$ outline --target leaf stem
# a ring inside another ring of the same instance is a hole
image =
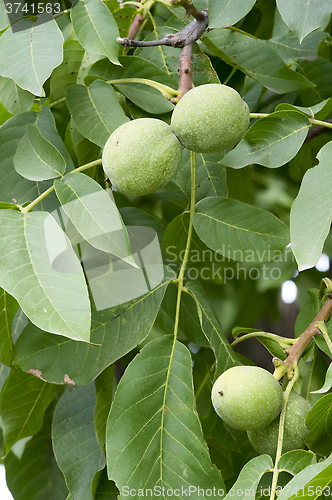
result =
[[[195,210],[196,194],[196,153],[191,151],[191,191],[190,214],[189,225],[185,251],[178,277],[175,281],[177,282],[178,286],[178,291],[177,298],[175,319],[174,332],[175,338],[177,335],[179,320],[180,310],[181,296],[184,286],[183,287],[184,276],[185,270],[189,259],[189,255],[192,236],[193,230],[193,218]]]
[[[53,101],[55,102],[49,104],[49,108],[51,108],[61,103],[66,101],[66,98],[64,97],[56,101]]]
[[[293,378],[289,382],[283,396],[283,403],[279,423],[279,428],[277,449],[274,468],[273,471],[270,500],[274,500],[276,492],[278,476],[279,474],[278,463],[280,459],[282,452],[283,437],[284,431],[285,414],[290,392],[294,384],[299,376],[299,372],[296,364],[294,367],[295,372]]]
[[[173,99],[175,97],[181,93],[175,90],[168,86],[154,81],[142,78],[125,78],[123,79],[110,80],[106,83],[113,85],[117,85],[125,83],[136,83],[148,85],[156,89],[160,92],[169,100]]]
[[[269,116],[269,114],[263,113],[250,113],[250,119],[263,118]]]
[[[46,191],[39,196],[27,206],[21,209],[22,214],[26,214],[35,206],[41,201],[49,195],[54,189],[54,183],[53,185],[49,187]],[[87,164],[83,165],[72,171],[73,172],[81,172],[88,169],[93,167],[102,163],[102,161],[103,160],[99,159],[94,161]]]
[[[320,126],[321,126],[332,129],[332,122],[317,120],[313,118],[308,118],[309,121],[311,125]],[[263,113],[250,113],[250,119],[255,119],[264,118],[268,116],[269,116],[269,114]]]
[[[326,127],[327,128],[331,128],[332,130],[332,123],[319,120],[317,120],[313,118],[309,118],[309,122],[313,125],[317,125]]]
[[[281,337],[278,335],[268,332],[261,331],[257,331],[255,332],[251,332],[237,337],[231,344],[232,347],[240,342],[249,338],[256,337],[264,337],[269,338],[274,340],[283,348],[285,348],[285,344],[288,347],[296,342],[297,339],[296,339]]]

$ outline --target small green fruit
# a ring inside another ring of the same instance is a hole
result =
[[[215,382],[212,389],[212,403],[216,412],[227,424],[236,429],[245,430],[254,430],[259,429],[268,425],[278,416],[281,410],[283,394],[282,389],[278,382],[271,373],[259,367],[251,366],[237,366],[229,369],[222,374]]]
[[[247,130],[250,119],[250,112],[248,107],[236,90],[228,86],[217,84],[207,84],[196,87],[185,94],[176,106],[173,112],[171,122],[171,127],[183,146],[192,151],[204,153],[210,153],[222,151],[236,144],[243,136]]]
[[[142,118],[133,120],[122,125],[112,133],[104,147],[102,158],[103,167],[106,174],[115,188],[122,193],[132,195],[145,195],[153,192],[163,187],[175,176],[181,165],[182,149],[181,145],[169,126],[161,120],[149,118]]]
[[[309,431],[305,424],[305,420],[308,412],[311,408],[310,403],[299,395],[295,393],[291,393],[289,397],[288,403],[286,408],[284,430],[282,453],[297,449],[302,449],[306,448],[305,443],[306,436]],[[274,459],[276,455],[279,427],[279,417],[269,425],[262,429],[248,432],[248,437],[254,449],[260,454],[268,454]]]

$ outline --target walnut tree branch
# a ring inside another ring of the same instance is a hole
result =
[[[285,361],[275,364],[276,368],[274,374],[277,380],[287,373],[291,375],[294,366],[295,366],[310,342],[315,335],[320,334],[320,330],[317,327],[317,323],[322,322],[326,323],[332,315],[332,298],[328,298],[316,316],[310,324],[304,331],[289,350],[289,354]]]
[[[188,91],[192,89],[193,83],[193,74],[192,70],[193,62],[193,46],[194,42],[186,45],[181,49],[180,60],[180,80],[178,90],[182,94],[171,101],[175,103],[179,101]]]
[[[125,47],[146,47],[163,45],[176,47],[181,48],[193,43],[202,36],[207,27],[209,22],[208,17],[207,10],[202,11],[203,17],[201,20],[194,19],[194,20],[177,33],[173,34],[168,34],[163,38],[159,40],[145,41],[141,41],[133,40],[129,38],[117,38],[118,43],[119,43]]]

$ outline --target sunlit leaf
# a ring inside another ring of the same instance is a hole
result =
[[[116,206],[114,202],[107,193],[98,183],[83,173],[75,172],[65,176],[62,180],[55,181],[55,190],[65,212],[84,239],[94,247],[105,252],[111,253],[130,262],[135,265],[133,259],[128,259],[130,252],[129,238],[123,222]]]
[[[19,87],[14,81],[9,78],[0,77],[0,101],[7,110],[14,115],[27,111],[29,111],[34,101],[35,97],[33,94]]]
[[[324,26],[329,21],[332,10],[331,3],[327,0],[320,0],[318,9],[316,0],[307,0],[304,2],[301,0],[292,0],[291,4],[288,0],[277,0],[277,7],[283,19],[290,29],[296,33],[300,41],[301,41],[305,38],[307,34],[320,27]]]
[[[69,379],[74,381],[77,386],[87,384],[93,380],[107,367],[133,349],[148,336],[151,330],[170,280],[175,278],[175,273],[166,270],[165,279],[159,286],[142,297],[131,301],[125,304],[99,311],[92,306],[91,342],[98,345],[90,345],[85,343],[72,341],[63,337],[51,335],[29,324],[21,334],[15,345],[15,360],[24,371],[32,368],[39,369],[43,378],[51,382],[62,383]]]
[[[14,158],[14,165],[17,172],[24,177],[28,179],[37,181],[51,179],[62,176],[66,168],[66,163],[60,152],[49,142],[43,137],[36,126],[30,125],[25,134],[19,143]]]
[[[0,283],[3,288],[16,298],[25,313],[31,321],[44,330],[79,340],[88,341],[90,334],[90,307],[87,289],[81,266],[69,243],[68,239],[51,215],[43,212],[36,212],[25,215],[11,210],[0,210],[1,225],[0,252]],[[63,250],[67,250],[69,272],[59,272],[53,269],[52,262]]]
[[[118,57],[118,51],[119,45],[116,39],[120,35],[115,21],[111,13],[101,0],[79,0],[71,10],[71,17],[74,30],[79,41],[86,51],[106,56],[114,64],[119,64]]]
[[[297,261],[300,271],[313,267],[319,260],[322,250],[324,242],[330,230],[330,226],[332,218],[332,161],[331,157],[332,149],[332,143],[328,142],[320,151],[317,156],[319,160],[319,164],[305,173],[298,195],[294,201],[292,206],[290,219],[291,241],[291,245]]]
[[[38,96],[46,96],[42,86],[51,73],[53,69],[59,65],[62,61],[62,52],[63,36],[55,20],[48,13],[40,16],[35,23],[29,19],[23,19],[17,22],[16,26],[19,31],[14,32],[9,28],[0,38],[0,51],[2,55],[0,62],[0,75],[12,79],[22,88]],[[50,16],[46,23],[44,16]]]

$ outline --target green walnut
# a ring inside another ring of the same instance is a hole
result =
[[[102,158],[103,167],[107,176],[116,190],[124,194],[139,196],[149,194],[165,186],[177,173],[181,164],[182,146],[168,125],[161,120],[149,118],[142,118],[133,120],[122,125],[111,134],[104,147]]]
[[[283,392],[281,387],[278,382],[271,373],[259,367],[251,366],[237,366],[229,369],[222,374],[215,382],[212,389],[212,403],[216,412],[223,421],[230,426],[236,429],[245,430],[256,430],[268,426],[279,414],[282,407]]]
[[[311,408],[310,403],[299,395],[295,393],[290,393],[285,415],[284,431],[282,453],[297,449],[302,449],[306,448],[305,439],[309,431],[305,424],[307,414]],[[265,428],[248,432],[248,437],[254,449],[260,454],[268,454],[274,459],[276,455],[279,427],[279,418],[278,418]]]
[[[186,93],[176,106],[173,112],[171,122],[171,127],[183,146],[188,149],[196,152],[207,153],[212,153],[222,151],[236,144],[243,136],[247,130],[250,119],[250,112],[248,106],[242,99],[238,92],[232,88],[225,85],[215,84],[208,84],[196,87]]]

